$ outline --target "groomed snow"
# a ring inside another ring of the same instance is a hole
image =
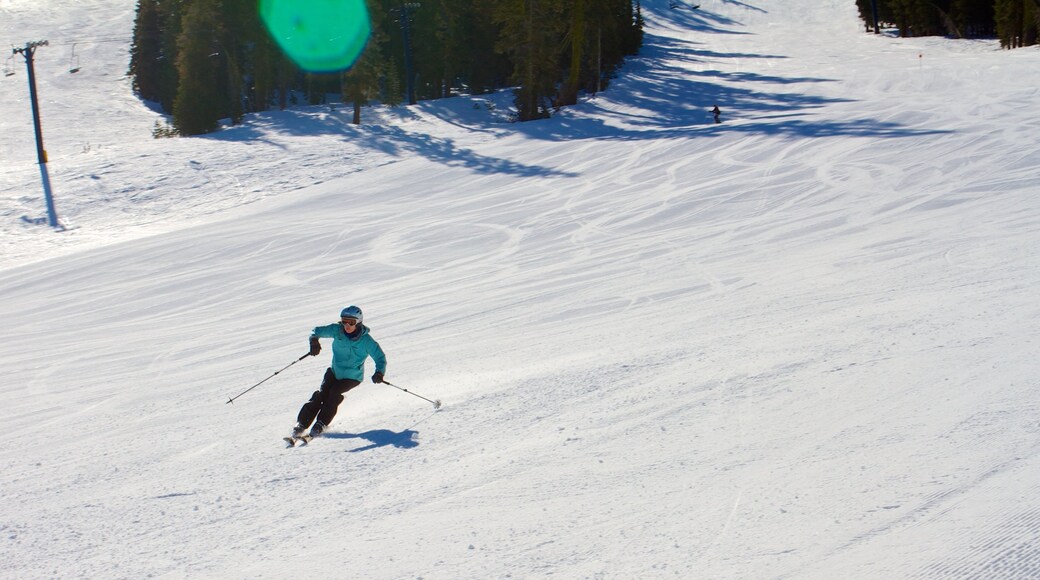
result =
[[[669,9],[667,0],[643,0],[647,45],[606,91],[543,122],[507,124],[509,93],[365,110],[366,125],[350,126],[348,107],[303,107],[249,116],[244,124],[207,137],[154,140],[150,130],[160,116],[133,96],[125,74],[134,3],[114,0],[0,0],[0,36],[9,45],[47,39],[36,60],[49,171],[64,232],[36,224],[45,216],[23,60],[16,54],[0,84],[0,421],[0,576],[7,578],[820,578],[1040,578],[1040,243],[1040,49],[1000,50],[996,42],[866,35],[851,0],[703,0],[699,10]],[[306,353],[308,333],[357,303],[390,358],[388,381],[445,404],[443,408],[369,381],[347,395],[329,435],[300,450],[280,444],[328,364],[328,353],[304,359],[229,405],[226,401]],[[68,74],[75,53],[83,70]]]

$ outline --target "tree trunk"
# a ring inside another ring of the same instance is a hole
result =
[[[585,40],[585,0],[574,0],[572,8],[572,19],[570,35],[571,39],[571,54],[569,74],[567,80],[563,85],[558,96],[557,105],[572,105],[577,103],[577,95],[579,87],[581,67]]]

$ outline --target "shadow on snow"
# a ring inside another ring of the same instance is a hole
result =
[[[362,439],[369,442],[369,444],[349,450],[349,452],[360,452],[382,447],[392,446],[396,448],[414,448],[420,444],[414,439],[419,433],[409,428],[400,432],[382,429],[356,434],[346,433],[325,433],[323,437],[331,439]]]
[[[555,141],[585,138],[635,140],[698,136],[712,137],[734,132],[739,133],[812,137],[857,136],[893,138],[946,133],[950,131],[916,129],[896,123],[867,118],[838,120],[815,117],[813,112],[835,104],[852,102],[856,99],[830,97],[808,93],[804,87],[836,82],[833,78],[773,75],[712,68],[712,62],[746,59],[787,59],[785,55],[730,53],[705,49],[701,43],[647,33],[639,56],[629,59],[605,96],[592,97],[578,107],[568,108],[551,120],[516,124],[516,130],[533,138]],[[645,17],[703,34],[705,38],[719,34],[751,34],[731,29],[743,25],[735,20],[704,10],[662,8],[663,2],[643,2]],[[716,104],[722,109],[723,123],[716,124],[709,111]],[[746,3],[726,0],[747,10],[762,13],[766,11]]]

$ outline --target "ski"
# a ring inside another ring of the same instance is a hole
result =
[[[287,447],[295,447],[299,443],[301,447],[306,445],[314,438],[309,435],[302,435],[297,437],[288,436],[283,438],[287,445]]]

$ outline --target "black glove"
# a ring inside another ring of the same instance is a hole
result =
[[[309,354],[312,356],[317,356],[321,351],[321,346],[318,337],[314,336],[310,336],[310,350]]]
[[[373,383],[381,383],[383,382],[384,374],[381,372],[375,372],[371,378]]]

